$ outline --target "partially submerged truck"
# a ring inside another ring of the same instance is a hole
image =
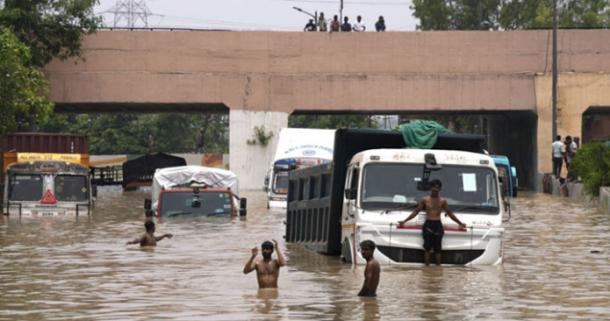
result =
[[[428,181],[438,178],[443,184],[440,196],[446,199],[450,208],[460,220],[467,225],[467,229],[462,229],[445,215],[442,219],[444,230],[442,264],[497,265],[502,263],[504,229],[502,225],[504,215],[510,210],[505,199],[506,191],[499,182],[497,170],[491,158],[484,154],[480,146],[485,136],[471,135],[439,134],[432,149],[408,149],[400,132],[378,130],[340,129],[335,134],[333,163],[290,172],[286,226],[286,240],[326,254],[339,254],[345,261],[360,265],[366,262],[360,253],[360,243],[365,240],[373,240],[377,245],[376,259],[383,264],[423,264],[424,260],[422,226],[425,221],[425,211],[403,226],[398,226],[397,222],[407,217],[417,206],[422,197],[430,195]]]
[[[281,128],[275,156],[272,164],[266,176],[265,190],[268,194],[268,199],[267,208],[286,208],[286,198],[288,191],[288,173],[291,168],[304,168],[324,164],[330,162],[333,156],[334,130],[322,129]]]
[[[508,187],[508,192],[511,197],[517,197],[518,191],[518,186],[517,171],[515,167],[510,164],[508,157],[500,155],[491,155],[492,158],[498,170],[499,177],[503,179],[507,183]]]
[[[239,185],[237,176],[230,171],[214,168],[190,165],[192,166],[185,166],[169,167],[157,170],[154,175],[151,195],[152,199],[145,199],[146,216],[156,216],[160,218],[185,217],[233,217],[246,215],[247,198],[239,197]]]
[[[91,214],[93,210],[96,193],[96,188],[91,183],[89,170],[88,137],[84,135],[56,134],[43,133],[15,133],[4,136],[2,142],[3,151],[2,156],[2,211],[4,215],[15,216],[53,216]]]

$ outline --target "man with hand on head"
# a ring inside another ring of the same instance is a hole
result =
[[[260,289],[265,288],[278,288],[277,284],[279,276],[279,268],[286,265],[284,258],[279,249],[277,241],[273,239],[273,243],[266,241],[261,245],[261,251],[264,259],[260,261],[254,261],[258,253],[258,248],[254,247],[252,250],[252,256],[246,264],[242,273],[247,274],[255,270],[256,270],[258,283]],[[274,251],[274,247],[277,251],[277,259],[272,259],[272,255]]]

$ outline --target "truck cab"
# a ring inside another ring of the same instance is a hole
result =
[[[422,226],[426,219],[425,209],[417,217],[402,226],[397,226],[397,222],[405,218],[415,210],[422,198],[430,195],[428,181],[438,179],[443,183],[439,196],[446,199],[449,207],[459,220],[471,228],[463,230],[445,214],[441,221],[445,230],[443,241],[443,264],[456,264],[495,265],[501,263],[503,203],[496,169],[491,158],[482,154],[459,151],[406,149],[380,149],[364,151],[355,155],[348,165],[342,216],[342,256],[346,261],[361,264],[366,261],[360,254],[359,243],[367,238],[376,242],[379,253],[376,257],[380,263],[395,264],[421,263]]]
[[[156,216],[160,218],[187,217],[229,217],[246,216],[247,198],[240,198],[238,194],[239,188],[237,176],[228,170],[198,166],[177,166],[157,170],[154,175],[151,195],[151,199],[145,199],[146,216]]]
[[[517,171],[515,167],[511,166],[508,157],[500,155],[491,155],[492,158],[497,168],[499,176],[503,184],[505,184],[508,191],[508,195],[511,197],[517,197],[518,187]]]

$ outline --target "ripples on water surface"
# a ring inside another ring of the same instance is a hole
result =
[[[157,234],[172,233],[175,238],[162,240],[156,248],[146,250],[123,244],[144,231],[143,199],[150,194],[143,192],[123,192],[119,189],[101,189],[93,216],[30,219],[2,218],[0,224],[0,320],[376,320],[593,320],[608,320],[610,313],[610,271],[608,241],[610,234],[610,218],[577,202],[542,194],[522,193],[513,202],[513,218],[506,226],[504,266],[475,268],[456,266],[430,267],[383,267],[377,299],[362,299],[355,296],[363,282],[363,267],[353,268],[336,257],[321,255],[284,242],[284,213],[266,211],[265,196],[262,192],[248,192],[248,217],[244,219],[172,219],[157,223]],[[242,270],[252,248],[270,238],[277,238],[289,264],[281,270],[279,290],[258,291],[255,274],[243,275]],[[597,248],[602,253],[590,253]]]

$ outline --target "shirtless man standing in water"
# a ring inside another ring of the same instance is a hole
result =
[[[167,233],[161,236],[154,236],[155,230],[155,224],[151,221],[147,221],[145,224],[146,232],[141,235],[133,240],[126,243],[126,245],[135,244],[140,244],[140,246],[156,246],[157,242],[167,237],[171,239],[174,235]]]
[[[424,240],[425,260],[426,267],[430,264],[430,251],[434,247],[436,265],[441,265],[442,238],[444,234],[444,230],[441,221],[441,211],[444,210],[448,216],[462,228],[467,227],[453,213],[449,208],[446,200],[438,195],[443,185],[440,180],[436,179],[429,182],[430,186],[431,195],[423,198],[411,215],[404,220],[397,223],[401,226],[412,219],[422,210],[426,210],[426,219],[422,231]]]
[[[279,249],[277,241],[273,239],[273,243],[266,241],[261,245],[262,254],[264,259],[260,261],[253,262],[259,252],[257,247],[252,248],[252,256],[246,264],[243,271],[244,275],[256,270],[258,283],[260,289],[267,288],[278,288],[277,283],[279,276],[279,268],[286,265],[285,261]],[[277,250],[278,259],[271,259],[275,247]]]

